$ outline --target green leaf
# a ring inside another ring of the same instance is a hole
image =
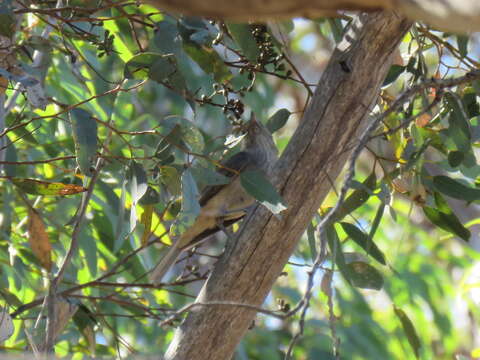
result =
[[[2,205],[0,205],[0,212],[3,216],[2,220],[0,223],[0,238],[8,239],[12,233],[12,227],[14,215],[15,213],[14,208],[16,204],[13,192],[12,190],[13,186],[7,183],[2,186],[1,197]],[[2,259],[3,256],[7,255],[8,251],[0,251],[0,261],[4,260],[8,261],[6,258]],[[0,270],[0,275],[2,274],[2,270]],[[1,277],[0,281],[2,281]]]
[[[385,87],[389,85],[395,81],[406,69],[406,67],[397,64],[393,64],[390,68],[388,73],[381,87]]]
[[[347,264],[347,268],[349,269],[350,279],[353,286],[360,288],[366,289],[381,290],[383,286],[384,282],[383,277],[379,271],[372,266],[364,262],[359,261],[355,261]]]
[[[201,153],[205,145],[203,137],[197,126],[189,120],[179,116],[169,116],[160,121],[160,126],[157,130],[163,135],[166,142],[172,144],[179,146],[184,146],[185,144],[190,151],[197,153]],[[161,141],[157,149],[161,151],[162,146],[166,146]]]
[[[230,181],[232,179],[224,175],[215,170],[204,166],[200,163],[196,163],[191,169],[192,173],[197,181],[201,187],[208,185],[219,185],[228,184]]]
[[[12,305],[18,307],[22,306],[24,304],[15,294],[11,293],[8,289],[4,288],[0,288],[0,295],[3,299],[8,305]]]
[[[175,157],[173,153],[173,146],[170,142],[170,138],[164,137],[157,146],[154,156],[159,160],[159,165],[166,165],[172,162],[171,160],[172,156],[174,161]]]
[[[383,265],[386,265],[385,257],[381,250],[377,246],[372,240],[369,236],[352,224],[344,222],[339,223],[350,238],[367,252],[367,254],[371,256],[376,260]]]
[[[80,233],[79,238],[80,247],[83,251],[83,257],[86,262],[89,271],[91,276],[95,277],[97,273],[98,256],[97,248],[97,244],[96,240],[91,233],[90,228],[83,227]]]
[[[160,178],[161,182],[165,185],[168,191],[173,195],[180,195],[181,191],[181,176],[179,172],[175,167],[171,166],[163,166],[160,170]]]
[[[376,175],[374,171],[362,182],[363,187],[355,190],[349,197],[347,197],[343,204],[335,216],[334,222],[336,222],[342,219],[365,203],[371,195],[371,191],[375,190],[376,184]]]
[[[160,203],[162,199],[160,195],[153,187],[149,186],[148,186],[147,190],[142,198],[140,199],[139,204],[146,205],[152,205]]]
[[[469,201],[467,202],[473,201],[480,200],[480,189],[476,189],[468,186],[458,181],[443,175],[433,176],[433,183],[436,189],[440,192],[451,197],[462,200]]]
[[[170,229],[170,234],[173,236],[179,236],[191,226],[200,212],[200,206],[198,200],[199,192],[196,184],[190,169],[185,169],[182,174],[181,180],[182,188],[181,187],[182,195],[182,205],[180,213],[179,213],[175,222]]]
[[[74,108],[69,113],[71,123],[73,132],[73,137],[75,145],[77,164],[84,175],[92,177],[97,153],[97,124],[94,118],[87,111],[80,108]]]
[[[168,61],[164,55],[158,53],[150,52],[146,52],[134,56],[125,64],[124,73],[124,77],[128,79],[145,79],[149,77],[151,67],[158,61],[157,67],[161,67],[162,64],[166,66],[167,65],[163,61]],[[164,72],[168,72],[169,69],[160,71]]]
[[[339,239],[334,226],[332,225],[327,225],[325,234],[327,239],[328,245],[333,258],[335,263],[345,279],[351,285],[351,281],[350,279],[351,275],[350,270],[347,265],[342,249],[342,245]]]
[[[283,19],[285,20],[278,21],[278,23],[282,31],[283,32],[287,34],[291,33],[294,30],[295,26],[293,19]]]
[[[5,0],[0,3],[0,35],[10,38],[12,37],[15,31],[15,16],[13,10],[12,0]]]
[[[16,148],[15,147],[14,143],[11,142],[7,136],[6,138],[7,142],[6,140],[5,159],[7,161],[14,162],[18,161]],[[6,164],[4,165],[5,175],[11,177],[15,177],[16,175],[17,165],[10,164]]]
[[[448,162],[450,166],[454,168],[460,165],[463,161],[465,157],[464,153],[460,151],[450,151],[448,155]]]
[[[146,173],[144,169],[141,165],[136,162],[132,160],[129,169],[127,173],[128,180],[130,185],[130,193],[132,198],[132,202],[135,204],[143,197],[147,190],[148,185],[147,182],[147,177]]]
[[[470,151],[471,147],[471,135],[470,124],[466,118],[462,103],[459,100],[455,94],[449,93],[445,93],[445,100],[446,104],[450,111],[449,122],[448,134],[452,139],[456,146],[458,150],[465,153]]]
[[[24,140],[32,145],[36,145],[40,144],[38,142],[35,138],[32,132],[28,131],[25,127],[14,128],[18,120],[17,116],[13,116],[13,114],[9,113],[6,118],[6,125],[9,127],[13,127],[12,132],[17,138],[22,138],[20,139]]]
[[[266,126],[270,133],[273,133],[277,131],[283,127],[286,123],[291,113],[288,109],[280,109],[271,116],[267,121]]]
[[[127,190],[126,190],[128,182],[126,172],[122,176],[121,182],[120,198],[118,202],[118,211],[117,222],[115,228],[114,253],[121,249],[126,239],[126,238],[130,231],[129,227],[125,223],[125,210],[126,194]]]
[[[436,209],[446,214],[453,214],[453,210],[450,207],[447,202],[439,192],[434,192],[434,199],[436,207]]]
[[[407,339],[415,354],[416,358],[419,358],[419,351],[421,347],[421,343],[414,326],[412,322],[408,317],[404,311],[394,305],[394,310],[395,314],[400,321],[404,332],[407,337]]]
[[[463,226],[450,207],[446,201],[439,192],[434,192],[434,197],[436,208],[432,208],[424,207],[424,211],[427,217],[433,223],[441,228],[454,234],[458,236],[466,241],[468,241],[471,235],[469,230]]]
[[[286,209],[286,206],[283,200],[275,188],[261,171],[245,171],[240,174],[240,180],[242,185],[246,192],[252,196],[269,209],[272,213],[277,214]]]
[[[472,87],[468,87],[463,91],[462,101],[468,119],[470,119],[479,115],[480,115],[480,108],[479,104],[477,100],[477,95],[474,88]]]
[[[178,70],[174,58],[171,56],[164,56],[161,58],[157,58],[151,65],[148,74],[148,78],[160,83],[164,82],[170,79],[174,73]]]
[[[180,41],[178,36],[179,34],[177,24],[171,21],[167,18],[168,19],[157,23],[156,27],[158,30],[155,35],[154,41],[156,46],[162,53],[167,54],[176,54],[180,47]]]
[[[100,239],[101,243],[105,245],[110,251],[114,251],[114,243],[115,239],[114,236],[113,225],[109,217],[103,212],[95,211],[91,224],[93,225],[97,238]]]
[[[331,29],[334,39],[337,44],[341,41],[343,34],[344,30],[341,19],[335,18],[330,18],[326,19]]]
[[[145,171],[141,165],[132,160],[129,168],[127,174],[128,181],[130,186],[130,192],[132,200],[132,204],[130,208],[130,232],[132,232],[136,226],[137,220],[136,206],[139,200],[143,197],[146,192],[148,187],[147,180],[147,176]]]
[[[178,27],[183,43],[183,50],[192,60],[196,62],[205,73],[212,74],[216,82],[224,82],[229,80],[234,76],[226,65],[224,61],[212,46],[212,37],[205,23],[201,18],[193,17],[183,17],[178,23]]]
[[[367,244],[371,244],[373,240],[375,234],[377,230],[384,213],[385,207],[385,203],[382,201],[377,211],[374,219],[372,223],[370,231],[368,236],[368,240]]]
[[[233,76],[226,65],[224,61],[214,49],[205,45],[199,45],[193,42],[187,41],[184,39],[183,47],[185,52],[189,55],[192,60],[196,62],[205,73],[209,74],[213,74],[214,79],[218,82],[222,82],[230,80]]]
[[[57,182],[48,182],[34,179],[22,178],[10,178],[13,184],[14,184],[24,192],[35,195],[71,195],[80,193],[88,190],[82,186],[70,184],[66,184]]]
[[[463,59],[467,54],[468,50],[468,46],[469,36],[465,35],[457,35],[456,37],[458,49],[461,56]]]
[[[240,48],[244,56],[252,63],[256,63],[258,58],[260,54],[260,50],[254,36],[253,37],[251,26],[247,24],[231,23],[227,23],[227,27],[233,39]]]
[[[435,225],[457,236],[466,241],[468,241],[471,235],[470,231],[466,228],[463,225],[458,219],[455,214],[451,213],[445,213],[431,207],[425,206],[423,208],[424,213],[429,220]]]
[[[315,228],[314,223],[310,222],[307,228],[307,238],[310,249],[310,251],[312,255],[312,261],[316,261],[315,260],[317,256],[317,242],[315,234]]]

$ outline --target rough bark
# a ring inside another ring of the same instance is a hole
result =
[[[335,179],[342,169],[359,132],[367,122],[367,116],[379,93],[379,89],[393,59],[395,50],[411,23],[395,13],[379,12],[361,16],[355,20],[343,41],[334,52],[300,125],[274,170],[273,179],[288,204],[288,209],[282,213],[281,220],[275,217],[262,207],[258,207],[247,220],[236,240],[231,242],[200,293],[197,301],[203,303],[223,301],[260,306],[294,250],[307,225],[331,187],[330,179]],[[255,311],[242,307],[222,305],[209,305],[195,308],[177,330],[165,357],[169,360],[205,359],[212,360],[230,359],[235,348],[255,317]]]
[[[480,31],[480,1],[476,0],[274,0],[232,0],[228,1],[222,0],[144,0],[163,10],[192,15],[240,21],[259,20],[275,20],[302,16],[312,18],[326,16],[333,16],[340,10],[376,11],[382,9],[393,10],[416,21],[423,21],[441,30],[459,32]]]

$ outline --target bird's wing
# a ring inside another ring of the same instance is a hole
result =
[[[219,173],[228,177],[236,177],[238,173],[244,171],[248,166],[252,164],[252,157],[248,152],[242,151],[227,159],[225,162],[221,163],[221,167],[217,170]],[[205,187],[201,194],[199,201],[200,206],[203,206],[225,186],[225,184],[221,185],[214,185]]]

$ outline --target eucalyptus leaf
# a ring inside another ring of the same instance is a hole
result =
[[[314,223],[310,222],[307,228],[307,238],[310,250],[312,257],[312,261],[316,261],[315,260],[317,256],[317,241],[315,232],[315,228]]]
[[[386,87],[392,83],[406,70],[406,66],[396,65],[398,64],[392,64],[390,68],[388,73],[382,85],[382,87]]]
[[[372,240],[372,238],[352,224],[344,222],[340,222],[343,229],[351,239],[366,251],[368,255],[372,256],[376,260],[383,265],[386,265],[385,257],[383,253]]]
[[[361,185],[361,187],[352,192],[345,200],[335,216],[335,221],[342,220],[345,216],[349,214],[358,208],[362,205],[368,200],[371,195],[371,192],[375,189],[376,185],[376,175],[374,170],[363,182]]]
[[[421,343],[414,326],[412,321],[411,321],[403,310],[394,306],[394,312],[398,319],[400,320],[403,330],[407,337],[407,339],[414,352],[416,358],[419,358],[419,351],[421,347]]]
[[[88,111],[80,108],[74,108],[69,113],[71,123],[73,132],[73,137],[75,145],[76,156],[77,164],[84,175],[89,176],[93,176],[93,171],[97,154],[97,123]]]
[[[271,211],[272,213],[277,214],[286,209],[287,208],[283,200],[273,185],[269,181],[261,171],[245,171],[240,174],[240,180],[242,185],[246,192],[252,196]]]
[[[234,40],[238,45],[245,56],[251,63],[256,63],[258,58],[260,54],[260,50],[255,38],[252,33],[252,29],[249,24],[233,23],[227,23],[227,27],[231,35]]]
[[[433,176],[433,183],[436,189],[440,192],[451,197],[462,200],[469,201],[473,201],[480,200],[480,189],[478,189],[465,185],[461,182],[444,175]]]
[[[449,123],[448,133],[457,147],[458,150],[464,152],[469,152],[471,148],[471,134],[470,125],[466,116],[465,112],[463,108],[463,104],[457,96],[451,93],[445,93],[445,101],[447,105],[450,110]]]
[[[143,197],[147,190],[148,185],[147,182],[147,176],[145,171],[143,167],[138,163],[132,160],[127,174],[130,187],[130,192],[133,204],[136,204]]]
[[[456,37],[458,49],[461,56],[463,59],[467,54],[468,50],[468,46],[469,36],[467,35],[457,35]]]
[[[11,0],[5,0],[0,3],[0,35],[9,38],[14,35],[15,29],[15,15],[13,11],[13,4]]]
[[[196,62],[203,71],[208,74],[212,74],[214,78],[217,82],[222,82],[230,80],[233,76],[233,75],[229,70],[224,61],[216,51],[212,48],[208,46],[204,45],[198,45],[197,43],[186,41],[184,39],[184,43],[183,47],[185,52],[189,55],[192,60]]]
[[[351,284],[351,272],[347,265],[342,249],[342,245],[339,239],[334,226],[329,224],[326,228],[325,234],[330,251],[334,262],[337,266],[343,276],[348,283]]]
[[[471,234],[469,230],[463,226],[456,216],[455,214],[442,212],[432,207],[424,206],[423,209],[424,213],[429,220],[435,225],[457,236],[466,241],[469,241]]]
[[[349,269],[350,279],[353,286],[360,288],[366,289],[381,290],[383,286],[384,282],[383,277],[379,271],[372,266],[367,263],[358,261],[355,261],[347,264],[347,268]]]
[[[465,157],[464,153],[460,151],[450,151],[448,155],[448,162],[450,166],[454,168],[460,165],[463,161]]]
[[[271,116],[267,121],[266,126],[270,133],[273,133],[277,131],[283,127],[287,122],[289,117],[290,117],[291,113],[288,109],[280,109]]]
[[[170,230],[170,234],[175,237],[180,235],[188,229],[194,222],[200,211],[200,206],[198,200],[199,194],[197,186],[190,169],[185,169],[182,174],[181,180],[182,188],[181,187],[182,195],[182,205],[180,213],[177,216],[177,218]]]
[[[8,137],[6,137],[7,141],[6,140],[5,160],[8,162],[16,162],[18,161],[17,152],[15,146],[15,144],[10,141]],[[4,165],[5,175],[11,177],[15,177],[16,175],[17,169],[17,165],[11,164],[6,164]]]
[[[130,79],[145,79],[149,77],[151,67],[157,62],[163,63],[161,62],[165,60],[165,56],[159,53],[149,52],[145,52],[134,56],[125,64],[124,73],[125,78]]]

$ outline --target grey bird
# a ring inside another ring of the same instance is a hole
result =
[[[240,182],[240,173],[247,170],[258,170],[268,174],[278,158],[278,152],[270,132],[261,123],[257,121],[252,114],[250,121],[246,124],[246,134],[244,138],[241,151],[222,163],[218,171],[224,175],[232,178],[228,184],[211,186],[207,186],[202,192],[199,201],[201,208],[198,216],[191,227],[190,227],[174,241],[167,253],[155,267],[150,276],[152,283],[157,286],[182,252],[198,245],[210,235],[229,226],[243,218],[246,214],[248,208],[255,203],[255,199],[244,190]]]

